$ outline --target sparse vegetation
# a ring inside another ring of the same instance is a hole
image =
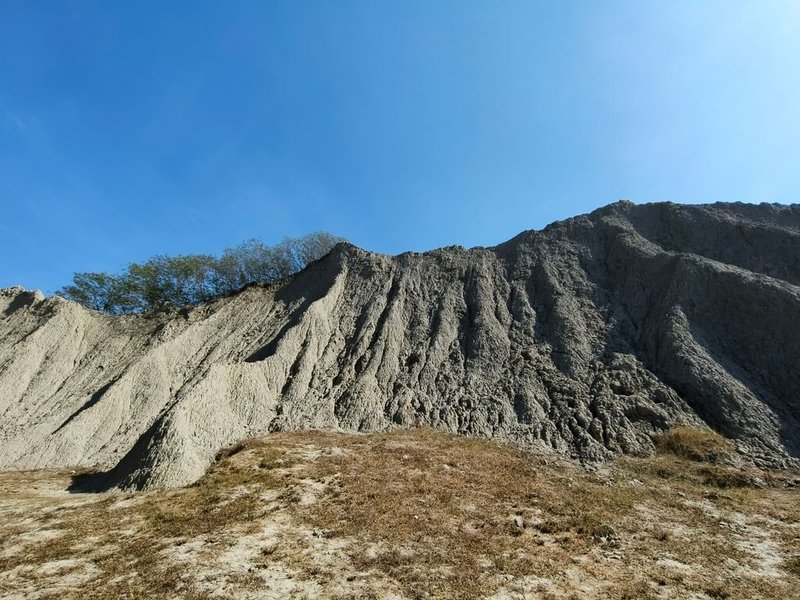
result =
[[[287,597],[380,598],[391,592],[402,598],[481,598],[505,589],[510,596],[551,598],[788,598],[800,583],[800,539],[797,534],[797,490],[776,486],[777,476],[759,475],[771,488],[719,486],[708,478],[709,468],[737,470],[664,453],[649,458],[621,457],[595,474],[556,456],[530,453],[512,445],[445,435],[427,429],[372,435],[351,435],[317,432],[281,433],[232,445],[203,479],[188,488],[141,493],[61,494],[69,477],[56,471],[0,474],[0,511],[7,516],[0,525],[0,595],[20,595],[35,588],[43,598],[258,598],[269,592]]]
[[[289,276],[301,270],[310,263],[326,255],[342,239],[325,232],[317,232],[298,238],[287,238],[277,245],[268,246],[257,240],[249,240],[236,247],[226,249],[220,257],[208,255],[156,256],[142,263],[131,263],[124,272],[117,274],[84,272],[74,274],[72,284],[61,289],[58,294],[92,309],[111,314],[131,314],[173,306],[196,305],[239,289],[247,284],[258,281],[265,282],[275,281]]]

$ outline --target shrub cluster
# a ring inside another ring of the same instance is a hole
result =
[[[204,255],[156,256],[143,263],[131,263],[124,272],[117,274],[87,272],[74,274],[72,284],[56,292],[61,296],[95,310],[110,314],[132,314],[174,306],[196,305],[239,289],[247,284],[258,281],[269,282],[287,277],[301,270],[311,262],[324,256],[342,239],[325,232],[317,232],[298,238],[287,238],[277,245],[269,246],[257,240],[249,240],[236,247],[226,249],[221,256]]]

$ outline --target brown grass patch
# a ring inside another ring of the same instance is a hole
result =
[[[0,473],[0,504],[18,501],[34,524],[0,523],[0,547],[11,550],[26,530],[55,530],[58,537],[27,543],[6,556],[0,570],[0,596],[49,586],[53,582],[36,569],[55,560],[79,559],[96,567],[98,573],[75,589],[54,589],[51,597],[84,598],[208,597],[211,588],[202,586],[201,573],[240,540],[261,531],[277,517],[295,527],[273,544],[255,549],[251,570],[226,574],[231,596],[262,592],[261,571],[279,563],[295,569],[298,579],[318,582],[327,596],[381,597],[380,588],[354,587],[348,592],[328,582],[389,581],[408,598],[479,598],[507,586],[509,593],[537,597],[653,598],[702,596],[717,598],[788,598],[800,584],[797,490],[752,487],[753,477],[774,484],[778,476],[690,459],[685,451],[667,450],[648,458],[621,457],[596,474],[552,455],[533,454],[516,446],[447,435],[424,429],[375,435],[351,435],[315,432],[278,434],[238,444],[221,454],[221,460],[199,482],[186,488],[134,494],[71,495],[57,500],[31,492],[37,474],[13,477]],[[784,556],[781,577],[760,576],[761,558],[742,545],[749,532],[720,526],[732,512],[770,534]],[[174,560],[175,550],[189,543],[198,548],[187,563]],[[513,589],[530,578],[550,582],[551,588]],[[320,547],[333,553],[334,563],[315,563],[313,553]],[[686,447],[686,433],[670,437],[669,448]],[[716,456],[704,441],[692,456]],[[575,577],[594,591],[588,595],[575,586]],[[726,587],[724,575],[738,576],[737,586]],[[683,570],[670,570],[669,564],[685,565]],[[664,556],[673,562],[659,567]]]
[[[656,560],[663,552],[671,552],[689,563],[708,563],[710,573],[715,572],[712,563],[724,558],[747,559],[718,524],[718,520],[699,507],[689,506],[675,492],[684,489],[694,497],[703,497],[705,483],[695,463],[671,456],[657,456],[652,464],[648,459],[624,459],[620,480],[609,482],[558,461],[531,454],[512,446],[418,430],[374,436],[348,455],[316,462],[311,471],[313,476],[335,478],[337,487],[317,504],[301,512],[302,518],[343,538],[358,540],[350,556],[359,569],[375,569],[400,582],[411,597],[475,598],[490,592],[504,576],[556,578],[579,557],[597,557],[624,547],[627,556],[636,555],[638,561]],[[613,597],[640,597],[645,587],[652,594],[651,587],[640,582],[631,588],[637,569],[627,566],[614,568],[622,581],[605,591]],[[657,520],[643,518],[640,507],[659,513]],[[691,528],[692,536],[672,532],[676,524]]]
[[[732,444],[719,434],[708,429],[704,429],[685,427],[678,427],[670,430],[655,437],[654,441],[658,449],[663,452],[668,452],[682,458],[700,462],[719,463],[729,458],[733,450]]]

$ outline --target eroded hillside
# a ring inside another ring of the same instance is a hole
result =
[[[0,468],[48,468],[97,465],[104,471],[84,483],[91,487],[147,488],[187,484],[201,477],[219,449],[238,440],[270,432],[313,428],[366,432],[425,425],[453,433],[507,440],[589,460],[606,459],[614,453],[651,454],[654,434],[678,425],[709,426],[734,441],[744,462],[764,467],[786,467],[800,452],[800,206],[634,204],[624,201],[538,231],[528,231],[495,248],[446,248],[422,254],[378,255],[343,244],[292,278],[264,286],[255,285],[204,306],[155,315],[108,317],[68,302],[11,287],[0,294]]]

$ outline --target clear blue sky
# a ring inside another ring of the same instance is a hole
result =
[[[450,245],[494,245],[520,232],[624,198],[638,202],[797,201],[800,197],[800,1],[578,1],[433,0],[163,2],[2,0],[0,12],[0,286],[18,284],[51,292],[69,281],[73,271],[113,270],[155,254],[215,252],[253,236],[270,242],[322,228],[344,236],[364,248],[391,253]]]

